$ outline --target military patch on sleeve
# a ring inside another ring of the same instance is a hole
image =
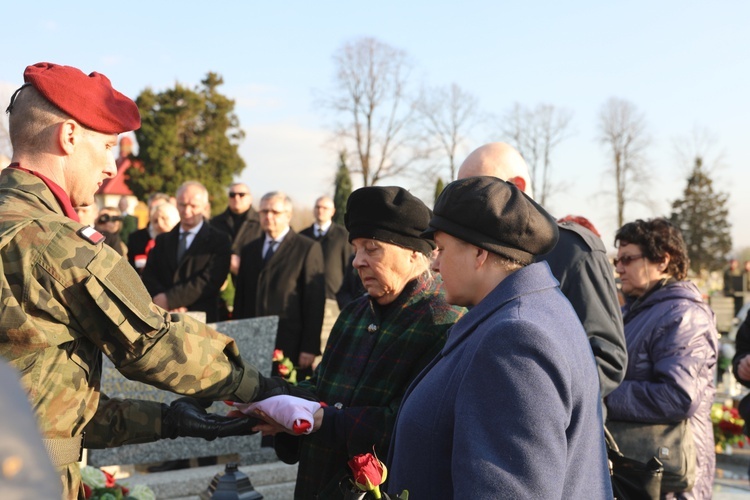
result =
[[[105,237],[95,229],[89,226],[86,226],[77,231],[78,235],[87,241],[93,244],[98,244],[104,241]]]

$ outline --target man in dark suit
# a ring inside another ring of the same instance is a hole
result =
[[[322,196],[316,200],[313,212],[315,220],[314,224],[299,233],[321,242],[325,265],[326,299],[323,326],[321,334],[321,349],[324,349],[331,329],[340,311],[336,298],[336,294],[341,287],[350,257],[352,253],[352,248],[348,241],[348,232],[344,227],[332,221],[335,211],[334,201],[330,197]]]
[[[252,197],[248,185],[238,182],[230,185],[228,192],[228,205],[225,211],[211,219],[211,225],[229,234],[232,239],[232,253],[230,270],[233,275],[238,274],[240,249],[263,234],[258,213],[252,206]]]
[[[206,322],[214,322],[218,320],[218,298],[220,289],[228,275],[232,242],[227,234],[209,225],[204,219],[209,203],[207,189],[197,181],[187,181],[176,191],[177,206],[180,216],[180,223],[172,230],[156,237],[154,248],[150,251],[142,276],[143,281],[153,298],[153,302],[163,308],[174,312],[201,311],[206,312]]]
[[[237,319],[273,315],[279,315],[279,324],[275,346],[298,366],[298,376],[304,377],[311,372],[313,361],[320,352],[320,338],[325,302],[325,284],[323,252],[319,242],[293,232],[289,225],[292,212],[291,200],[282,192],[272,192],[263,196],[260,203],[260,222],[265,234],[244,247],[240,255],[240,267],[237,277],[233,316]]]

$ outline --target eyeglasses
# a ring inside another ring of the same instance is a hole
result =
[[[230,192],[228,196],[232,198],[237,197],[243,197],[249,194],[250,193],[236,192]]]
[[[626,255],[619,258],[614,258],[613,261],[615,268],[621,262],[623,266],[627,266],[632,262],[639,259],[640,259],[644,257],[641,253],[641,255]]]
[[[263,210],[259,210],[259,214],[262,215],[269,215],[278,216],[287,212],[286,210],[282,211],[273,210],[265,209],[261,209]]]

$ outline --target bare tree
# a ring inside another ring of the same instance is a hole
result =
[[[561,184],[554,184],[551,178],[552,152],[562,141],[570,136],[571,132],[570,127],[573,115],[571,111],[548,104],[538,104],[533,110],[515,102],[513,107],[504,116],[500,126],[502,132],[518,150],[526,161],[529,167],[532,184],[535,190],[537,199],[543,207],[551,195],[557,190],[561,188]]]
[[[725,151],[722,149],[718,149],[718,137],[707,128],[696,127],[688,134],[673,139],[673,144],[679,166],[681,167],[687,176],[695,167],[695,162],[696,158],[700,158],[702,163],[701,167],[708,175],[712,175],[725,166]]]
[[[447,159],[449,177],[448,183],[456,178],[456,157],[459,152],[459,147],[465,143],[471,130],[484,119],[478,111],[478,98],[462,89],[455,83],[447,87],[439,87],[423,89],[419,98],[414,105],[420,124],[430,140],[437,146],[433,149],[445,155],[444,159]],[[441,160],[438,170],[442,171],[445,165]]]
[[[411,65],[405,52],[390,46],[374,38],[360,38],[342,46],[333,56],[337,68],[334,92],[322,98],[322,104],[336,112],[342,118],[335,128],[336,140],[341,143],[338,147],[354,154],[349,156],[354,160],[349,164],[350,172],[361,174],[364,186],[377,184],[381,179],[404,173],[412,163],[425,157],[426,152],[421,148],[420,137],[408,130],[415,114],[407,94],[407,85]]]
[[[634,104],[626,100],[612,97],[602,106],[599,117],[600,136],[599,140],[605,147],[610,155],[611,171],[615,181],[615,191],[617,207],[617,223],[620,228],[624,222],[624,211],[626,203],[630,201],[641,201],[635,190],[636,185],[647,183],[648,176],[645,171],[646,159],[644,153],[651,141],[646,129],[646,122],[644,114],[640,113]]]

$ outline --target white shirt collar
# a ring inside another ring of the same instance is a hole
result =
[[[189,232],[190,234],[189,238],[196,235],[201,229],[204,223],[203,219],[202,218],[198,225],[186,231],[180,226],[180,230],[179,231],[181,235],[184,232]]]
[[[290,229],[288,226],[278,237],[274,239],[272,238],[266,233],[265,237],[264,248],[267,248],[271,241],[274,241],[280,244],[288,233],[289,233]]]
[[[201,220],[201,222],[196,226],[185,232],[181,226],[179,231],[180,235],[187,233],[185,238],[185,242],[186,248],[189,248],[194,240],[197,234],[201,229],[205,221]]]
[[[318,232],[325,234],[328,231],[332,224],[332,221],[328,221],[328,222],[322,225],[318,224],[317,221],[314,225],[315,231]]]

